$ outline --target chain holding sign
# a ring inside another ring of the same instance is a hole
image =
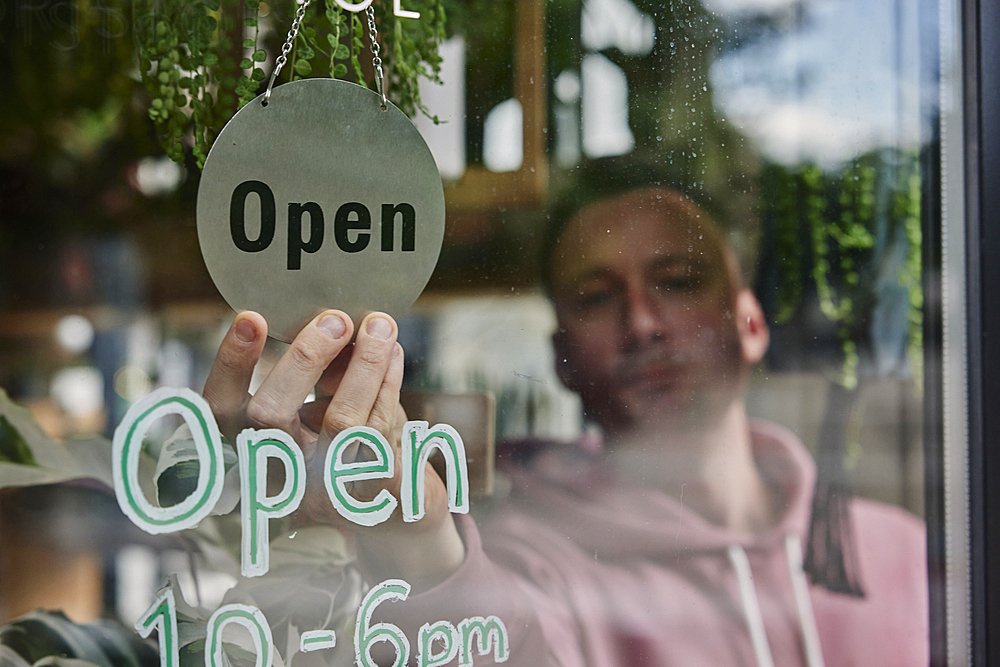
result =
[[[322,309],[339,308],[358,321],[368,310],[399,314],[416,300],[432,274],[443,242],[445,215],[443,185],[431,152],[411,121],[386,98],[373,10],[367,8],[377,92],[340,80],[306,79],[271,88],[239,111],[221,132],[206,160],[198,193],[197,220],[200,245],[207,268],[221,294],[234,309],[259,311],[268,321],[270,336],[287,342]],[[276,65],[273,84],[301,21],[302,6]]]

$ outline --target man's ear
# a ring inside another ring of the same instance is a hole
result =
[[[569,362],[568,347],[565,332],[558,327],[551,337],[555,359],[554,360],[556,374],[564,386],[571,391],[577,392],[577,389],[573,380],[574,375],[571,369],[571,363]]]
[[[736,323],[741,345],[742,356],[745,363],[752,365],[760,361],[767,350],[769,343],[769,330],[761,307],[758,300],[751,290],[744,288],[737,293],[735,304]]]

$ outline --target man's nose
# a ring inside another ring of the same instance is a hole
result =
[[[659,307],[654,298],[641,289],[630,289],[627,298],[623,315],[623,323],[626,335],[629,340],[639,342],[648,342],[661,337],[663,333]]]

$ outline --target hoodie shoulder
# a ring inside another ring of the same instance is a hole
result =
[[[837,656],[850,655],[857,651],[866,651],[875,664],[910,665],[926,665],[929,658],[929,616],[926,531],[923,521],[902,508],[871,500],[856,499],[851,502],[851,517],[862,584],[866,592],[863,600],[813,587],[814,603],[825,654],[830,653],[827,664],[838,663]]]
[[[919,581],[920,587],[926,593],[926,564],[927,550],[926,527],[922,520],[901,507],[866,499],[854,499],[851,504],[851,516],[866,587],[877,587],[886,577],[900,586],[905,582]]]

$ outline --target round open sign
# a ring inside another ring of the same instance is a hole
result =
[[[381,110],[381,96],[357,84],[331,79],[306,79],[274,88],[267,107],[261,95],[238,112],[223,129],[206,159],[198,194],[197,222],[200,245],[207,268],[220,293],[235,310],[256,310],[268,320],[270,336],[289,342],[320,310],[338,307],[356,320],[373,309],[399,315],[417,299],[433,272],[443,243],[445,216],[443,185],[431,152],[409,119],[395,105]]]

